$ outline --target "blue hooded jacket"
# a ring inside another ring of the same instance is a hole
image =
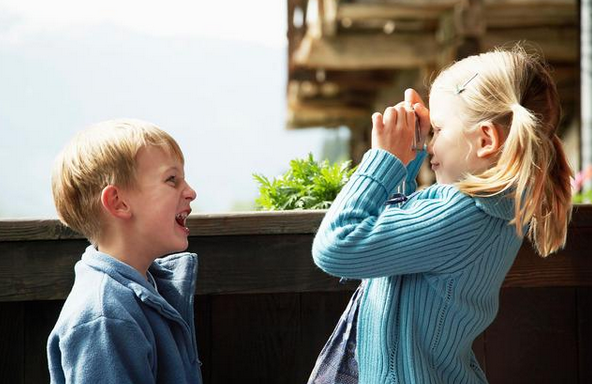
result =
[[[148,270],[156,282],[156,289],[134,268],[89,246],[75,267],[75,283],[63,307],[57,322],[49,337],[47,348],[51,383],[184,383],[201,384],[202,381],[196,343],[193,308],[197,269],[197,255],[189,253],[182,253],[155,260]]]

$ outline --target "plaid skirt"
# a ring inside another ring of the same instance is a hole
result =
[[[308,384],[358,384],[358,366],[356,358],[356,342],[357,318],[360,300],[363,290],[363,284],[360,284],[352,296],[344,312],[340,318],[336,327],[318,357],[313,370],[308,380]]]

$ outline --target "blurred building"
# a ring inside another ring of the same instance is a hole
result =
[[[370,145],[370,115],[402,100],[404,89],[414,86],[427,100],[427,87],[439,69],[455,60],[500,46],[509,46],[518,41],[525,41],[544,56],[554,69],[553,75],[558,85],[564,114],[560,131],[574,168],[580,169],[582,163],[582,138],[591,137],[581,133],[580,99],[580,4],[573,0],[288,0],[289,76],[287,88],[288,118],[287,127],[294,128],[347,126],[351,131],[350,155],[357,162]]]

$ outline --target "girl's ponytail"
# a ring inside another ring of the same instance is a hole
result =
[[[515,185],[515,220],[518,233],[521,234],[522,228],[529,224],[528,236],[540,255],[545,257],[563,247],[566,241],[567,227],[571,212],[571,190],[569,177],[571,173],[560,139],[554,133],[550,138],[545,131],[537,127],[542,123],[531,112],[517,103],[512,105],[512,122],[504,153],[514,154],[514,161],[518,172]],[[508,169],[510,164],[500,164]]]
[[[571,218],[571,206],[572,192],[570,182],[570,176],[572,176],[572,171],[567,160],[560,138],[554,134],[552,138],[552,142],[554,151],[554,159],[552,167],[550,169],[545,192],[546,194],[545,199],[549,214],[543,217],[542,222],[542,228],[536,228],[533,233],[534,241],[540,253],[544,256],[556,251],[565,245],[567,234],[567,224]]]

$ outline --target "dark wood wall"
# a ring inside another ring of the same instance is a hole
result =
[[[319,271],[311,262],[310,247],[314,232],[322,216],[322,212],[284,214],[204,215],[191,218],[190,250],[201,255],[195,308],[198,344],[205,384],[248,383],[305,383],[318,354],[355,288],[355,281],[344,285]],[[475,341],[474,349],[491,383],[592,383],[592,230],[592,206],[582,206],[575,212],[566,249],[550,259],[539,259],[526,242],[502,289],[499,314],[494,323]],[[87,242],[52,221],[23,222],[0,222],[0,383],[48,383],[45,343],[72,283],[72,268]]]

